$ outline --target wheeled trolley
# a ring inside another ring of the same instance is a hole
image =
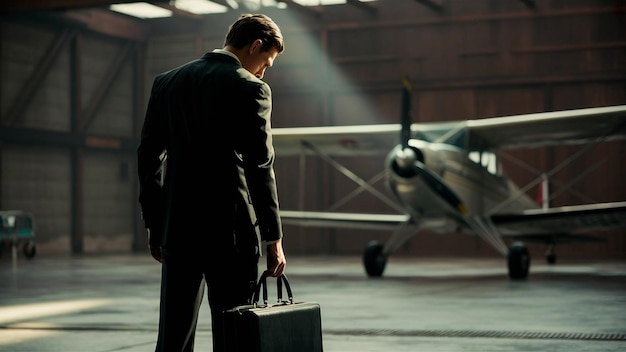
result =
[[[26,212],[14,210],[8,211],[0,211],[0,256],[4,252],[10,252],[14,247],[21,250],[25,257],[29,259],[34,257],[36,253],[36,245],[34,239],[35,234],[34,227],[34,220],[32,215]]]

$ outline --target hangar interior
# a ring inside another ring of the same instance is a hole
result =
[[[282,29],[287,48],[265,76],[273,91],[273,127],[286,127],[398,123],[401,112],[402,77],[408,76],[412,83],[413,122],[451,121],[560,110],[626,104],[626,0],[411,0],[345,1],[328,5],[283,1],[213,1],[224,6],[226,12],[200,15],[176,8],[174,2],[151,2],[172,12],[167,18],[137,18],[112,11],[108,5],[130,1],[77,0],[21,1],[0,3],[0,209],[32,212],[35,219],[38,255],[65,255],[144,251],[147,245],[137,201],[136,148],[153,77],[159,73],[201,56],[205,52],[221,47],[228,25],[242,13],[262,12],[273,18]],[[500,155],[507,174],[516,184],[525,185],[586,147],[581,156],[550,176],[550,204],[555,206],[626,200],[626,141],[621,140],[591,146],[569,145],[507,151]],[[363,191],[340,205],[336,205],[358,186],[313,156],[306,156],[309,169],[304,178],[298,172],[298,158],[277,156],[276,169],[282,209],[328,209],[353,212],[394,212],[385,204]],[[358,255],[371,239],[387,239],[389,231],[306,228],[286,225],[284,247],[288,254],[323,255]],[[496,252],[479,238],[452,233],[416,236],[397,252],[400,256],[498,256]],[[613,231],[603,234],[607,242],[568,245],[558,248],[561,259],[626,258],[625,231]],[[340,160],[368,180],[374,178],[383,168],[383,159],[347,157]],[[530,246],[531,254],[542,256],[545,246]],[[372,185],[382,193],[388,192],[383,181]],[[537,185],[526,190],[533,198],[538,192]],[[219,131],[207,131],[207,138],[217,138]]]

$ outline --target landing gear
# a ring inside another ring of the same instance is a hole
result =
[[[520,242],[514,242],[509,248],[507,259],[508,263],[509,277],[515,280],[526,279],[528,275],[530,264],[530,255],[527,247]]]
[[[367,274],[371,277],[380,277],[385,269],[387,258],[383,253],[383,245],[376,241],[371,241],[366,248],[363,255],[363,263]]]
[[[549,264],[555,264],[556,262],[556,256],[554,252],[554,244],[552,243],[551,242],[548,246],[545,256],[546,262]]]

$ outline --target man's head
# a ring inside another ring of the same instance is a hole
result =
[[[284,43],[281,31],[274,21],[266,15],[260,14],[243,14],[230,26],[224,42],[224,48],[234,53],[240,60],[244,68],[259,78],[263,78],[266,67],[271,67],[275,58],[284,51]]]

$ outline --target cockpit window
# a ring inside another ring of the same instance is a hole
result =
[[[499,174],[499,170],[497,158],[495,153],[484,151],[471,151],[468,156],[471,160],[484,167],[490,173],[495,175]]]

